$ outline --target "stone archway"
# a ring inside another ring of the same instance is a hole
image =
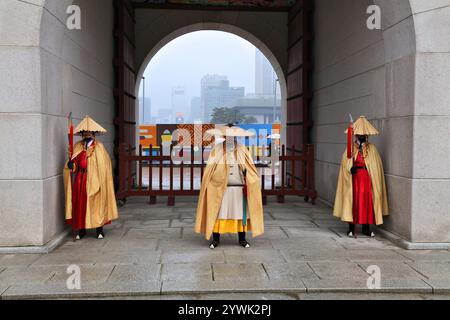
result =
[[[259,39],[252,34],[238,27],[232,25],[208,23],[197,23],[199,24],[189,25],[179,29],[165,36],[158,42],[156,46],[152,48],[140,65],[137,75],[135,94],[136,98],[139,94],[139,89],[141,84],[141,80],[146,68],[151,60],[158,52],[161,49],[171,41],[185,34],[196,31],[207,30],[221,31],[234,34],[248,41],[261,51],[269,61],[273,67],[279,80],[281,91],[281,105],[282,115],[281,122],[286,124],[287,90],[287,84],[283,70],[279,62],[267,46]],[[137,101],[136,112],[140,112],[138,107],[139,101]],[[286,131],[285,126],[282,126],[283,130]]]
[[[94,111],[108,129],[113,132],[113,68],[111,64],[113,53],[113,6],[110,0],[82,0],[76,1],[86,13],[87,24],[83,32],[69,31],[65,28],[65,10],[73,1],[67,0],[28,1],[2,1],[0,5],[0,69],[3,75],[0,88],[0,140],[10,156],[0,161],[0,221],[0,247],[42,246],[56,239],[63,229],[62,202],[63,195],[60,172],[66,156],[65,134],[67,110],[71,108],[80,114]],[[450,206],[450,166],[443,161],[450,153],[450,145],[445,137],[439,144],[431,143],[436,136],[446,137],[450,129],[449,89],[450,78],[448,66],[450,53],[449,24],[450,8],[447,0],[423,1],[400,1],[364,0],[367,5],[378,4],[382,8],[383,26],[382,32],[386,90],[385,101],[389,115],[381,125],[383,133],[381,143],[385,159],[387,178],[391,195],[391,217],[386,226],[388,230],[413,243],[450,243],[450,219],[447,211]],[[253,34],[266,44],[278,61],[285,75],[287,67],[287,17],[281,13],[265,12],[206,11],[184,10],[181,15],[177,10],[153,10],[137,9],[138,43],[145,41],[151,48],[142,47],[144,53],[135,55],[140,66],[147,53],[161,40],[160,32],[165,36],[188,25],[205,23],[234,25]],[[320,196],[332,200],[332,191],[324,189]],[[339,1],[343,6],[360,3],[360,0]],[[270,28],[262,29],[261,24],[269,24]],[[140,32],[147,28],[148,33]]]

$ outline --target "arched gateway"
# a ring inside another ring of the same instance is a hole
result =
[[[450,13],[449,1],[303,0],[292,6],[290,0],[280,7],[258,8],[243,6],[224,8],[197,6],[146,5],[143,1],[107,0],[47,0],[30,2],[4,1],[0,4],[0,68],[2,72],[0,91],[0,138],[8,155],[0,160],[0,247],[16,247],[33,246],[38,250],[46,250],[61,239],[64,228],[62,212],[63,200],[61,168],[66,156],[66,132],[67,114],[72,111],[77,120],[89,113],[112,133],[104,142],[111,152],[119,142],[134,142],[135,89],[139,68],[166,41],[189,31],[211,29],[232,32],[254,42],[277,68],[277,73],[285,78],[287,144],[302,145],[312,141],[316,146],[316,184],[320,198],[332,204],[337,171],[336,155],[342,153],[342,132],[349,112],[367,114],[382,130],[382,137],[376,142],[382,151],[387,176],[391,213],[386,229],[410,246],[424,244],[446,246],[450,243],[450,218],[448,214],[450,187],[450,166],[444,161],[450,152],[447,136],[450,128],[450,95],[448,66],[450,57],[448,17]],[[368,7],[375,4],[381,8],[382,30],[368,30],[365,24]],[[81,8],[81,30],[69,30],[66,25],[68,7],[74,3]]]

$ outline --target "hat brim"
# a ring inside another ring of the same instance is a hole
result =
[[[233,127],[231,128],[226,128],[224,135],[226,137],[251,137],[255,136],[255,133],[243,129],[238,127]]]
[[[213,136],[223,136],[223,135],[222,131],[216,128],[212,129],[210,129],[204,132],[207,134]]]
[[[232,137],[251,137],[255,136],[255,133],[251,132],[252,131],[245,130],[239,127],[221,127],[220,129],[218,128],[210,129],[206,131],[207,134],[215,136]]]
[[[80,131],[73,134],[77,136],[82,136],[84,132],[91,132],[95,134],[93,135],[99,136],[108,134],[106,133],[108,132],[99,131],[95,131],[84,130]]]

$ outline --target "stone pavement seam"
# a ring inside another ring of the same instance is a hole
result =
[[[0,291],[0,299],[1,301],[3,294],[13,285],[10,285],[6,287],[7,288],[2,291]]]
[[[116,268],[117,266],[117,264],[115,264],[111,271],[106,279],[105,283],[106,282],[108,282],[108,281],[111,277],[111,276]]]
[[[289,261],[285,255],[283,250],[279,249],[274,249],[279,251],[281,256],[282,256],[285,261],[283,262],[287,263],[289,262]]]
[[[164,263],[163,265],[161,262],[160,267],[158,278],[159,279],[157,280],[162,282],[163,278],[163,269]]]
[[[277,220],[275,218],[271,212],[266,212],[265,210],[265,214],[268,214],[273,220]]]
[[[264,264],[265,263],[261,263],[261,265],[268,279],[271,280],[268,272]]]
[[[320,280],[322,279],[319,275],[310,264],[311,263],[307,261],[306,264],[318,278]],[[305,286],[306,288],[306,285],[304,282]],[[302,281],[303,283],[303,280]]]
[[[440,291],[440,289],[435,287],[425,279],[420,279],[424,282],[429,286],[431,287],[431,291],[433,294],[441,292]],[[446,289],[445,288],[443,292],[442,290],[442,293],[450,293],[450,290]],[[427,279],[429,280],[428,277]]]
[[[45,284],[51,282],[54,277],[55,279],[55,277],[57,273],[55,272],[50,276],[51,277],[45,280],[44,281]]]
[[[314,220],[311,220],[309,221],[317,227],[320,228],[319,224],[316,224],[318,223]]]
[[[389,249],[389,250],[394,252],[404,257],[410,261],[408,262],[416,262],[413,259],[404,254],[402,254],[400,250],[396,249]]]
[[[423,279],[419,279],[422,281],[431,288],[431,293],[435,293],[437,289],[438,288],[436,288],[425,279],[421,278]],[[450,289],[446,289],[442,292],[449,293],[450,293]]]
[[[281,226],[279,227],[287,237],[287,238],[291,238],[290,237],[288,233],[284,228],[284,227]]]
[[[429,277],[427,276],[416,268],[415,268],[407,262],[404,263],[407,265],[416,272],[425,278],[425,279],[429,279]]]
[[[328,230],[335,234],[340,238],[342,238],[341,233],[340,235],[337,231],[333,230],[335,229],[330,227],[326,229],[328,229]]]

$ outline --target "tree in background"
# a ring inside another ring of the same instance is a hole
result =
[[[236,108],[218,107],[213,109],[213,111],[211,119],[211,123],[216,124],[233,123],[237,123],[252,124],[257,122],[256,118],[252,116],[245,116]]]

